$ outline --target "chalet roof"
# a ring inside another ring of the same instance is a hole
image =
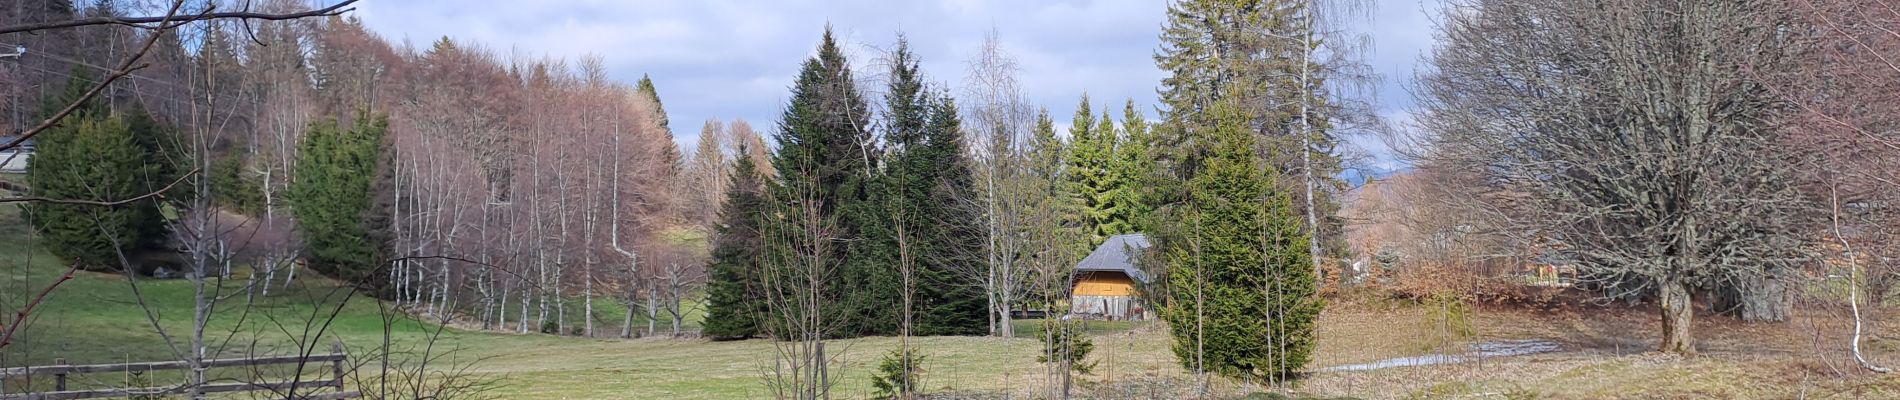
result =
[[[1111,236],[1076,265],[1076,272],[1120,272],[1141,283],[1149,283],[1149,277],[1134,264],[1140,252],[1151,246],[1150,242],[1144,234],[1135,233]]]

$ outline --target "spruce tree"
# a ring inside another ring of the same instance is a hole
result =
[[[1158,206],[1156,202],[1161,196],[1158,188],[1164,185],[1166,180],[1159,169],[1158,156],[1155,151],[1153,132],[1131,98],[1125,105],[1122,132],[1114,148],[1114,157],[1110,168],[1116,195],[1113,199],[1115,209],[1120,210],[1128,226],[1125,232],[1148,232],[1155,223],[1150,216]]]
[[[37,153],[29,162],[27,181],[35,196],[56,199],[107,202],[123,201],[164,189],[178,177],[176,165],[183,164],[172,131],[156,122],[135,107],[128,113],[112,112],[104,101],[96,98],[85,103],[53,128],[36,136]],[[165,198],[185,198],[190,194],[176,188],[162,195],[111,206],[39,203],[25,207],[29,219],[42,234],[52,253],[92,271],[120,270],[120,254],[133,258],[145,251],[162,249],[170,231],[160,207]],[[75,72],[63,92],[44,101],[41,115],[48,117],[81,97],[94,83],[84,72]]]
[[[785,177],[781,186],[808,186],[822,204],[824,215],[835,215],[837,208],[849,198],[845,192],[848,183],[855,185],[862,181],[877,154],[861,146],[870,142],[868,106],[855,86],[849,64],[827,27],[816,56],[804,63],[792,91],[791,99],[784,111],[775,138],[777,150],[772,157],[773,168]]]
[[[922,146],[913,151],[912,171],[925,178],[930,186],[917,188],[924,191],[918,213],[908,225],[920,227],[921,240],[926,246],[918,282],[923,313],[918,319],[918,333],[926,335],[981,335],[988,330],[986,296],[977,286],[965,283],[956,270],[982,262],[981,255],[983,231],[977,223],[982,217],[977,208],[962,206],[977,196],[972,162],[962,150],[964,132],[954,100],[946,94],[940,94],[930,107],[930,119]]]
[[[1256,147],[1266,163],[1285,174],[1275,177],[1282,188],[1303,188],[1296,194],[1303,197],[1309,170],[1313,181],[1313,226],[1308,232],[1318,232],[1322,253],[1343,257],[1348,250],[1344,238],[1344,220],[1337,217],[1338,198],[1347,186],[1336,176],[1343,170],[1341,157],[1336,150],[1341,140],[1330,124],[1329,115],[1337,115],[1338,106],[1327,102],[1326,86],[1334,70],[1319,64],[1323,61],[1302,56],[1307,49],[1300,39],[1309,33],[1313,11],[1305,2],[1281,2],[1262,0],[1184,0],[1171,2],[1156,59],[1157,66],[1169,73],[1159,89],[1164,127],[1158,133],[1157,144],[1175,181],[1190,180],[1213,144],[1201,133],[1216,124],[1208,111],[1224,98],[1240,101],[1232,106],[1249,119],[1248,131],[1255,135]],[[1307,215],[1307,202],[1295,202],[1296,213]],[[1311,152],[1310,164],[1302,155]],[[1302,103],[1308,113],[1302,118]],[[1180,195],[1172,192],[1161,197]]]
[[[376,217],[373,198],[381,157],[381,147],[388,123],[387,116],[359,115],[352,126],[345,128],[335,119],[314,122],[299,145],[296,179],[290,184],[288,196],[296,218],[296,225],[305,243],[304,257],[312,269],[343,281],[364,284],[380,275],[373,273],[380,264],[377,259],[381,247],[373,234],[371,220]]]
[[[212,170],[207,172],[210,176],[214,204],[223,209],[251,216],[261,216],[264,204],[262,193],[258,188],[262,183],[247,174],[243,156],[234,154],[223,157],[212,165]]]
[[[766,311],[761,286],[760,275],[765,257],[766,238],[762,236],[767,203],[763,178],[759,174],[755,162],[749,157],[739,157],[733,167],[725,201],[720,211],[709,271],[707,290],[707,312],[702,330],[706,336],[717,339],[743,339],[761,335],[760,320]],[[739,143],[739,154],[747,154],[749,144]]]
[[[1213,147],[1198,175],[1188,183],[1189,199],[1185,206],[1184,237],[1163,242],[1169,267],[1170,302],[1161,312],[1175,340],[1173,350],[1184,367],[1257,382],[1282,379],[1305,365],[1314,346],[1313,325],[1324,303],[1318,298],[1314,272],[1306,252],[1307,238],[1286,194],[1274,188],[1272,170],[1255,154],[1253,136],[1246,131],[1247,118],[1232,105],[1221,103],[1210,113],[1216,123],[1203,139]]]
[[[779,199],[787,214],[805,213],[808,218],[786,221],[787,225],[801,224],[802,229],[786,229],[787,236],[803,235],[805,230],[824,231],[826,239],[846,243],[858,237],[863,219],[845,218],[846,211],[861,211],[868,198],[867,187],[878,155],[869,132],[869,107],[856,87],[848,62],[827,27],[816,55],[803,63],[789,102],[784,109],[775,138],[777,150],[772,157],[773,169],[781,176],[778,184],[772,186],[773,198]],[[819,312],[824,315],[798,318],[824,318],[820,325],[848,330],[852,327],[834,326],[843,321],[856,321],[861,317],[851,314],[854,305],[840,289],[869,286],[869,273],[855,267],[839,266],[834,281],[824,280],[820,288],[785,288],[817,292],[809,294],[823,297],[819,310],[786,310],[781,312]],[[801,254],[809,249],[789,248],[791,244],[775,239],[771,244],[773,253],[827,265],[848,259],[848,245],[825,246],[820,254]],[[819,274],[832,279],[830,271],[784,271],[788,274]],[[818,222],[825,226],[806,226]]]
[[[1114,197],[1115,183],[1110,164],[1114,154],[1115,134],[1112,120],[1103,112],[1102,121],[1098,123],[1090,108],[1089,99],[1086,93],[1079,104],[1071,126],[1064,174],[1067,178],[1069,193],[1074,200],[1073,222],[1088,235],[1088,247],[1093,248],[1114,234],[1126,233],[1126,222],[1117,219],[1123,217],[1115,208]]]
[[[902,39],[892,57],[882,141],[885,148],[877,174],[868,182],[865,201],[854,203],[847,212],[857,233],[845,268],[851,283],[847,304],[852,311],[852,333],[864,335],[897,335],[902,321],[901,296],[905,289],[899,265],[907,255],[913,266],[913,332],[924,335],[981,334],[986,328],[984,296],[974,287],[958,283],[955,269],[972,263],[981,233],[969,222],[979,220],[974,209],[958,206],[974,195],[970,162],[961,150],[961,129],[955,104],[947,95],[932,92],[924,82],[917,59]],[[901,224],[905,229],[903,242],[895,228]]]
[[[668,138],[674,137],[673,132],[670,127],[670,121],[664,108],[663,103],[652,80],[649,75],[644,74],[636,85],[636,89],[639,93],[644,95],[652,102],[658,125],[665,133]],[[679,168],[682,159],[680,151],[674,146],[664,146],[662,154],[667,163],[675,169]]]
[[[37,152],[29,162],[27,180],[34,196],[47,198],[107,202],[129,199],[146,193],[141,178],[150,169],[144,162],[144,153],[132,138],[131,131],[124,119],[87,113],[70,115],[59,125],[37,136]],[[159,214],[156,200],[149,199],[116,206],[34,203],[26,206],[25,213],[54,255],[92,271],[116,271],[121,269],[121,254],[130,257],[145,244],[163,240],[163,221],[154,221]],[[149,238],[156,231],[162,235]]]

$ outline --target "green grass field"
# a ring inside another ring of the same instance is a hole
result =
[[[660,398],[708,399],[765,397],[764,374],[772,364],[775,343],[768,340],[717,342],[693,339],[650,338],[629,340],[479,331],[418,322],[404,314],[382,309],[378,302],[323,279],[307,275],[289,288],[275,288],[266,299],[231,295],[244,285],[249,273],[239,269],[224,285],[227,297],[213,314],[207,338],[218,357],[291,354],[310,346],[326,352],[333,341],[341,340],[356,354],[380,347],[386,329],[397,350],[414,350],[433,341],[437,352],[447,349],[452,364],[472,364],[471,370],[495,382],[491,394],[501,398],[570,398],[575,399]],[[61,286],[34,313],[34,321],[0,357],[0,366],[45,365],[60,359],[75,364],[176,360],[160,328],[178,348],[188,348],[195,290],[189,281],[134,279],[121,275],[82,272]],[[933,337],[912,339],[926,357],[925,384],[937,392],[981,392],[1022,391],[1037,386],[1044,366],[1033,359],[1042,345],[1032,337],[1037,321],[1018,321],[1019,338]],[[1132,377],[1145,379],[1180,376],[1164,338],[1141,322],[1090,321],[1089,329],[1097,338],[1098,375],[1083,382],[1118,381]],[[0,300],[9,312],[66,270],[62,263],[37,244],[14,206],[0,206],[0,274],[5,278]],[[897,338],[877,337],[837,341],[828,345],[841,370],[837,391],[844,398],[862,398],[870,395],[870,374],[879,357],[897,346]],[[617,335],[626,309],[616,302],[596,300],[597,328],[606,335]],[[88,380],[100,388],[119,384],[120,377],[95,377]],[[688,317],[687,329],[696,330],[701,314],[696,308]],[[577,322],[580,302],[572,299],[569,311]],[[659,324],[662,335],[668,330],[664,316]],[[645,320],[637,320],[636,330],[645,328]]]
[[[1310,374],[1295,384],[1294,393],[1367,398],[1794,398],[1892,398],[1900,393],[1900,376],[1858,373],[1844,353],[1848,324],[1832,309],[1805,310],[1786,324],[1748,324],[1723,318],[1698,316],[1696,324],[1703,355],[1686,359],[1643,352],[1654,345],[1655,313],[1646,309],[1611,306],[1571,306],[1552,309],[1478,308],[1469,316],[1475,331],[1471,340],[1545,339],[1564,345],[1560,352],[1463,364]],[[770,398],[764,376],[774,363],[777,343],[767,340],[719,342],[658,337],[632,340],[477,331],[458,323],[448,327],[416,321],[367,297],[346,297],[347,290],[321,278],[308,277],[261,300],[232,296],[214,314],[208,336],[218,356],[237,357],[291,354],[306,346],[324,350],[340,339],[359,361],[375,355],[387,333],[397,361],[413,363],[421,346],[433,344],[440,372],[463,366],[492,384],[487,397],[509,399],[697,399]],[[193,286],[184,280],[135,281],[121,275],[81,273],[48,298],[18,342],[0,353],[0,366],[45,365],[59,358],[75,364],[176,360],[159,327],[181,348],[191,327]],[[930,337],[911,339],[925,356],[923,379],[926,392],[1038,398],[1046,366],[1034,360],[1041,349],[1033,321],[1018,321],[1018,338]],[[1463,347],[1465,343],[1428,343],[1425,333],[1437,325],[1423,306],[1407,301],[1367,296],[1335,299],[1320,319],[1312,369],[1419,355]],[[1095,374],[1081,378],[1076,391],[1081,398],[1188,398],[1194,381],[1175,359],[1166,329],[1155,322],[1090,321]],[[12,206],[0,205],[0,312],[7,314],[66,269],[33,239]],[[871,373],[880,357],[898,345],[897,338],[875,337],[829,342],[837,376],[835,398],[869,398]],[[1870,309],[1866,346],[1871,360],[1884,365],[1900,365],[1899,312]],[[1216,378],[1212,385],[1217,398],[1286,398],[1259,394],[1263,389]],[[617,335],[625,308],[610,301],[597,302],[601,332]],[[77,380],[82,387],[126,387],[123,376],[93,376]],[[149,378],[158,383],[175,381],[177,376],[160,374]],[[246,275],[239,270],[227,287],[242,285]],[[22,386],[18,379],[4,382],[14,392]]]

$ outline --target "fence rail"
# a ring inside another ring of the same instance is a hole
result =
[[[170,361],[82,365],[69,365],[60,359],[53,365],[7,368],[0,369],[0,379],[20,377],[54,376],[54,391],[46,392],[11,394],[0,393],[0,400],[63,400],[109,398],[154,395],[192,395],[212,393],[259,391],[294,392],[310,389],[334,388],[336,392],[324,393],[296,394],[294,398],[306,400],[350,399],[360,397],[361,392],[345,391],[344,374],[347,357],[339,342],[332,353],[303,356],[276,356],[204,360],[201,364],[203,369],[272,365],[318,364],[329,363],[333,373],[329,379],[274,382],[208,383],[196,386],[184,385],[153,387],[68,390],[67,382],[69,375],[104,373],[118,373],[193,369],[192,363],[184,361]]]

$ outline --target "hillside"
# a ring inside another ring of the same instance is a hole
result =
[[[1437,336],[1444,320],[1420,304],[1349,294],[1338,298],[1322,317],[1318,357],[1309,371],[1452,351],[1473,343],[1504,340],[1542,340],[1561,346],[1556,352],[1488,359],[1484,362],[1312,373],[1294,386],[1294,392],[1364,398],[1512,397],[1517,398],[1692,397],[1715,398],[1772,398],[1798,395],[1870,398],[1900,394],[1900,378],[1851,374],[1846,378],[1822,378],[1830,368],[1850,368],[1836,343],[1845,334],[1839,314],[1816,310],[1787,325],[1749,325],[1723,319],[1702,319],[1703,356],[1686,359],[1651,354],[1653,310],[1585,305],[1535,309],[1479,308],[1463,317],[1473,328],[1470,336]],[[361,295],[334,309],[347,291],[319,278],[304,278],[301,285],[278,291],[248,307],[222,307],[211,325],[228,356],[286,353],[300,341],[324,344],[340,338],[356,357],[371,357],[386,331],[403,361],[414,361],[418,348],[433,336],[438,362],[489,383],[482,393],[495,398],[635,399],[639,398],[716,399],[769,397],[762,380],[775,349],[770,340],[716,342],[693,339],[597,339],[472,331],[414,321],[408,314],[392,315],[388,325],[376,302]],[[43,365],[59,357],[76,364],[171,359],[124,276],[83,272],[46,302],[37,320],[2,362],[4,366]],[[929,337],[912,341],[926,354],[926,392],[980,395],[1028,394],[1041,385],[1042,366],[1034,361],[1040,343],[1031,338]],[[1082,378],[1078,393],[1095,398],[1147,398],[1185,396],[1193,381],[1176,363],[1165,331],[1156,325],[1096,323],[1094,329],[1096,373]],[[18,288],[44,283],[63,270],[26,235],[26,226],[10,208],[0,221],[0,259],[0,270],[7,278],[6,301],[17,301]],[[864,398],[870,394],[869,375],[877,357],[897,344],[895,338],[875,337],[832,342],[840,362],[842,398]],[[188,331],[192,292],[188,281],[138,281],[138,292],[173,336]],[[1887,338],[1898,327],[1884,322],[1872,326],[1871,356],[1878,360],[1900,359],[1900,348]],[[1231,395],[1262,389],[1215,380],[1215,392]],[[304,323],[332,321],[321,334],[303,334]],[[235,288],[246,276],[240,271],[225,285]]]

